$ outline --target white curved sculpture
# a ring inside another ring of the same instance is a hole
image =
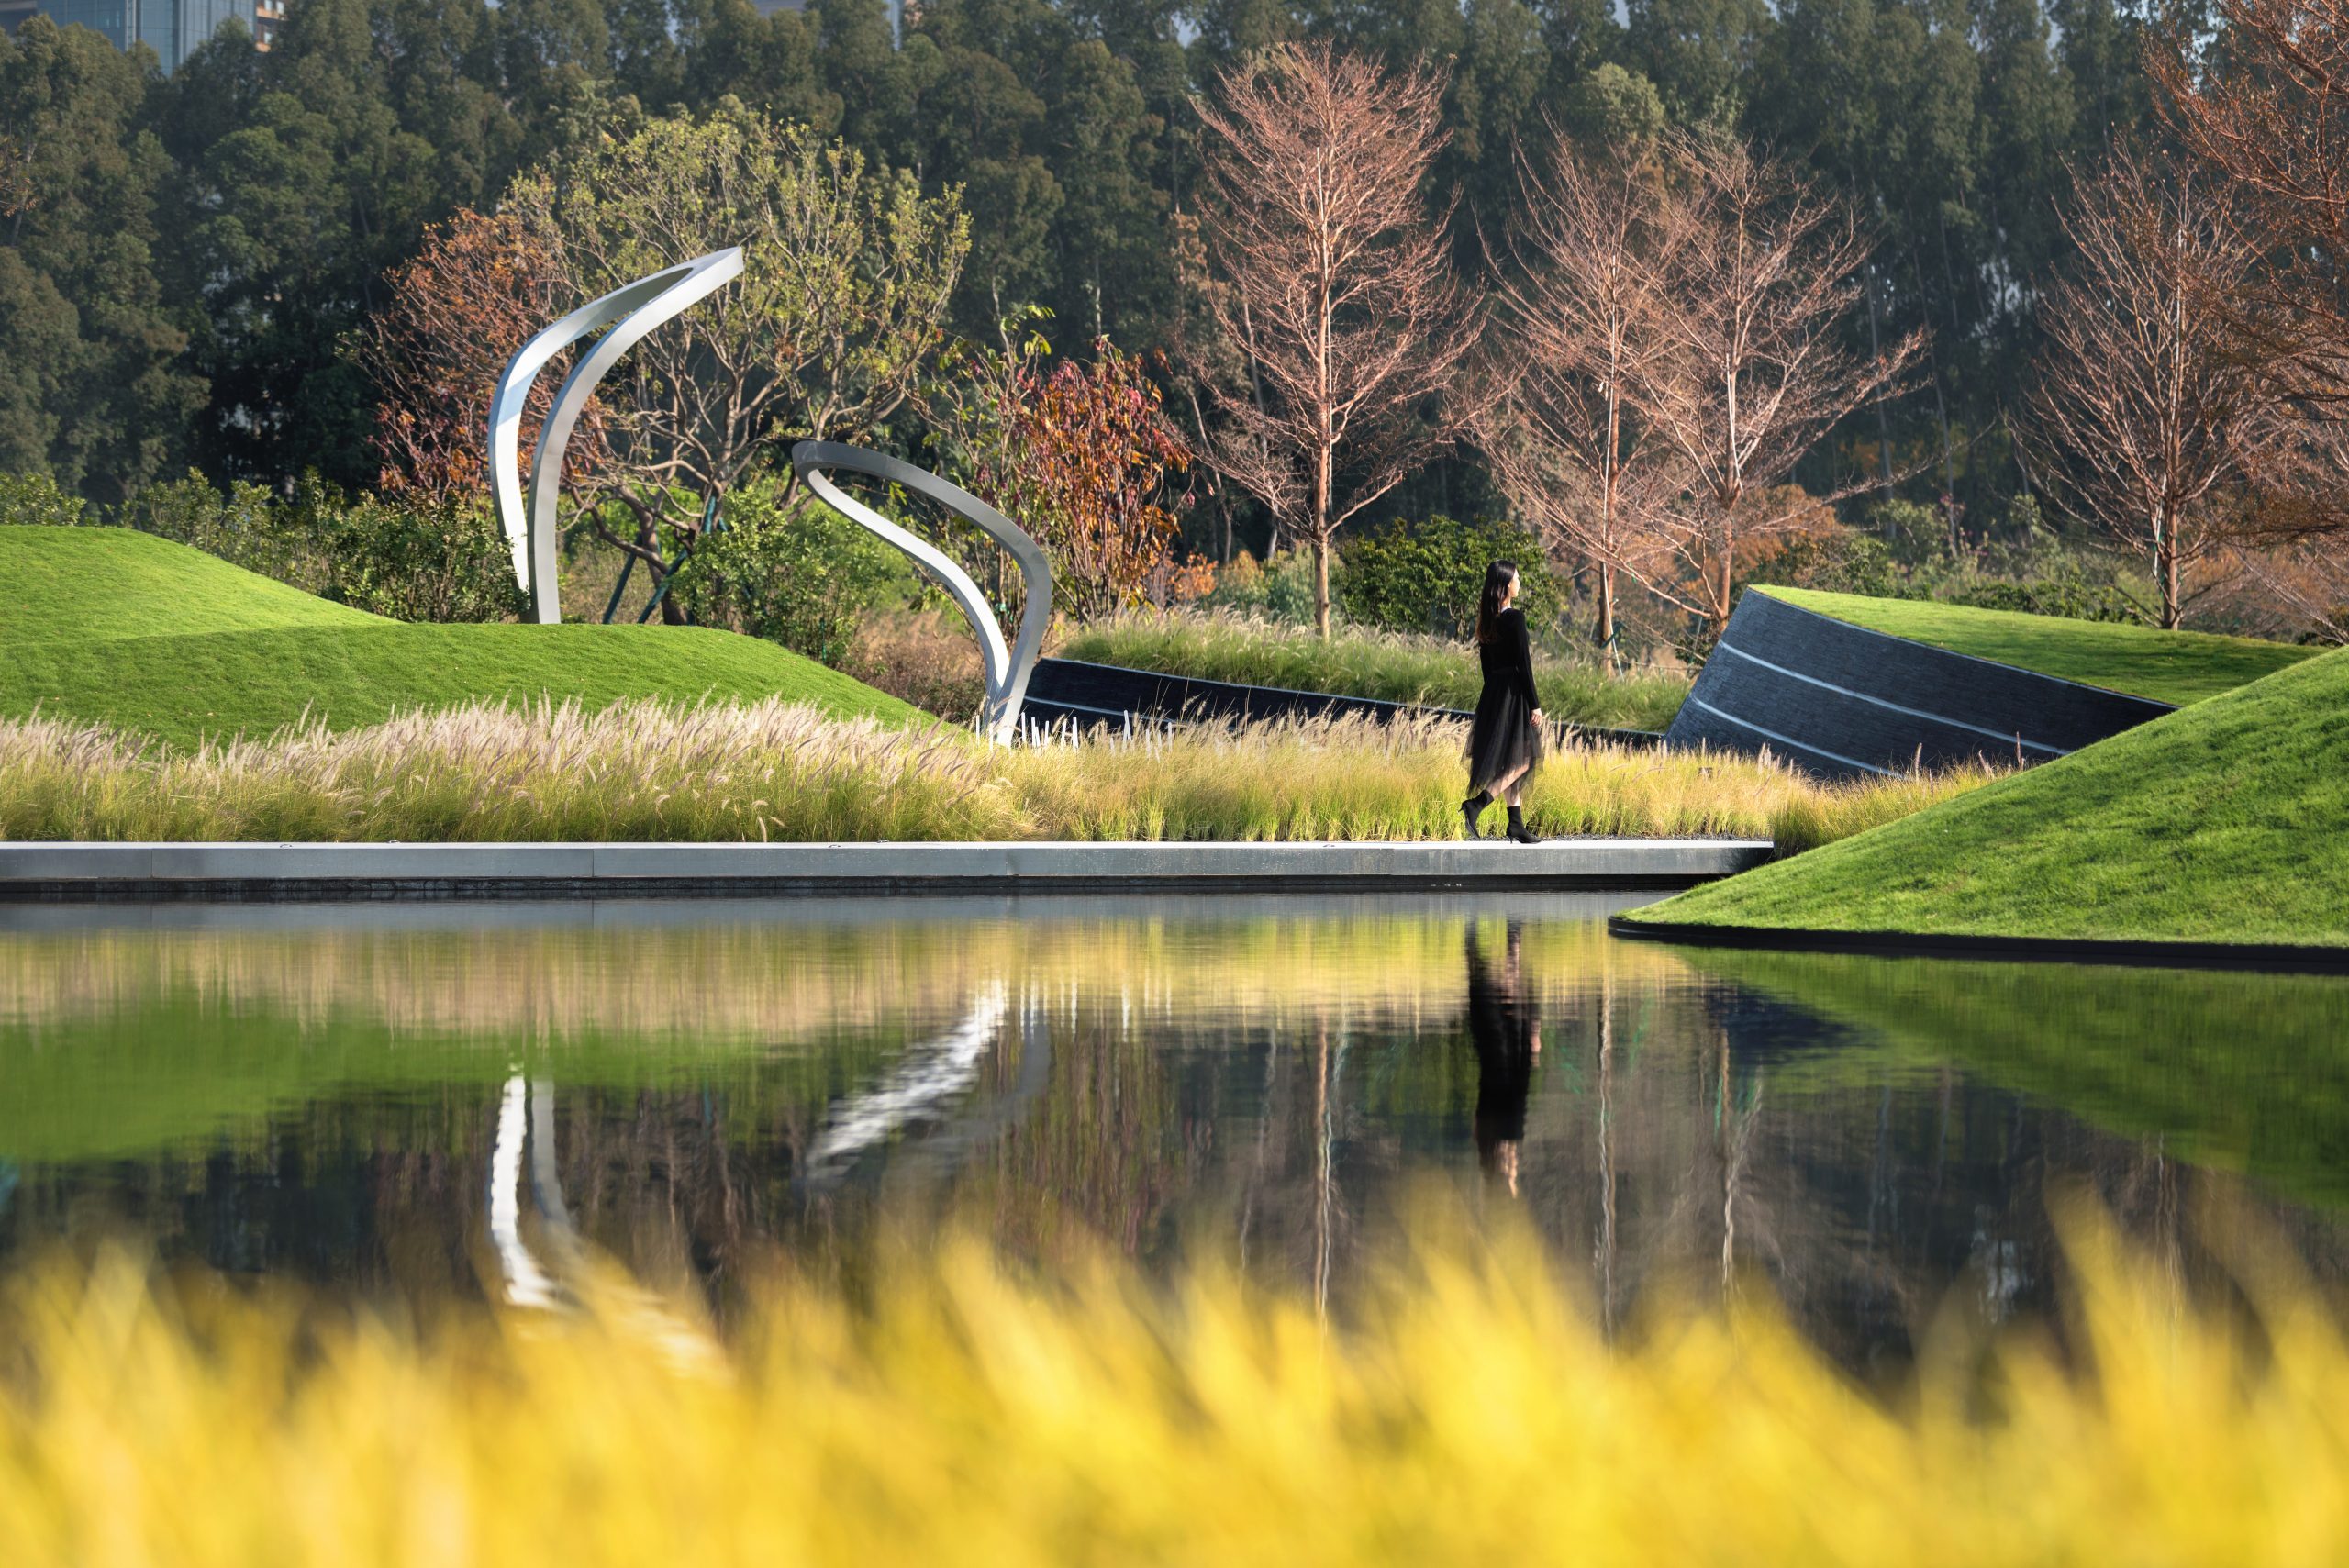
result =
[[[1008,741],[1016,734],[1022,702],[1051,617],[1051,576],[1048,560],[1034,539],[996,509],[939,476],[882,453],[837,443],[809,440],[793,446],[792,459],[796,473],[825,503],[907,554],[945,588],[966,615],[981,644],[986,686],[980,727],[995,740]],[[832,484],[826,471],[837,469],[877,478],[927,496],[986,532],[1010,553],[1020,569],[1026,594],[1017,639],[1008,650],[984,593],[955,562],[924,540],[860,502]]]
[[[496,509],[512,553],[518,584],[532,596],[535,617],[542,625],[562,620],[556,574],[556,506],[564,448],[582,411],[601,378],[625,351],[648,333],[742,273],[743,251],[735,246],[662,271],[614,291],[573,311],[532,337],[511,360],[494,389],[489,418],[490,466]],[[518,465],[518,432],[529,391],[546,364],[563,349],[607,327],[611,328],[573,368],[556,395],[533,455],[527,513]]]

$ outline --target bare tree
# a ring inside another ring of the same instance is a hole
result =
[[[1469,409],[1453,382],[1475,345],[1471,311],[1452,272],[1442,223],[1430,221],[1419,194],[1446,136],[1440,128],[1442,80],[1422,70],[1395,75],[1323,45],[1285,45],[1223,76],[1217,103],[1199,102],[1208,206],[1204,227],[1210,268],[1220,284],[1206,299],[1223,338],[1246,349],[1252,374],[1244,393],[1225,381],[1217,400],[1221,427],[1203,455],[1229,481],[1256,496],[1315,555],[1317,626],[1330,630],[1330,551],[1337,530],[1453,440]]]
[[[1807,495],[1783,484],[1799,461],[1845,415],[1900,390],[1925,341],[1921,329],[1865,360],[1843,348],[1839,328],[1861,297],[1860,277],[1870,250],[1850,206],[1807,185],[1787,168],[1735,140],[1687,133],[1672,139],[1673,188],[1662,209],[1669,258],[1657,295],[1661,350],[1636,366],[1636,404],[1685,468],[1686,495],[1663,519],[1663,539],[1681,569],[1672,583],[1650,582],[1662,597],[1708,622],[1717,638],[1732,610],[1732,565],[1738,539],[1782,531],[1817,506],[1882,485],[1882,480],[1861,481],[1825,496]]]
[[[2349,295],[2339,268],[2349,252],[2349,0],[2220,0],[2214,20],[2224,41],[2224,62],[2217,64],[2182,33],[2146,50],[2165,119],[2187,150],[2224,183],[2238,223],[2266,243],[2262,264],[2245,275],[2232,302],[2234,325],[2270,378],[2291,399],[2322,404],[2349,405]]]
[[[2076,173],[2065,227],[2076,250],[2067,275],[2048,288],[2037,311],[2048,341],[2019,433],[2043,472],[2061,474],[2058,501],[2121,546],[2149,553],[2161,596],[2160,625],[2177,628],[2187,601],[2184,574],[2256,532],[2260,510],[2250,483],[2265,449],[2283,450],[2278,405],[2233,328],[2229,308],[2259,260],[2232,187],[2161,160],[2116,150],[2099,171]]]
[[[1520,198],[1507,244],[1515,268],[1497,288],[1508,331],[1498,398],[1477,423],[1480,441],[1497,484],[1554,555],[1587,563],[1598,580],[1597,640],[1611,660],[1615,654],[1618,573],[1643,581],[1657,552],[1656,517],[1680,484],[1667,451],[1635,409],[1632,398],[1661,349],[1655,283],[1670,263],[1665,250],[1674,227],[1660,220],[1659,193],[1652,175],[1632,168],[1597,168],[1553,128],[1551,151],[1538,161],[1521,152],[1517,165]]]

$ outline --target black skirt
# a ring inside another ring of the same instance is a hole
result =
[[[1490,636],[1478,646],[1483,685],[1474,717],[1467,749],[1470,796],[1477,795],[1522,767],[1529,778],[1542,757],[1542,737],[1532,717],[1539,704],[1532,675],[1530,638],[1521,612],[1513,607],[1501,612]]]
[[[1532,707],[1514,685],[1486,683],[1475,712],[1466,751],[1470,795],[1481,793],[1521,766],[1529,778],[1539,767],[1543,752],[1542,731],[1532,719]]]

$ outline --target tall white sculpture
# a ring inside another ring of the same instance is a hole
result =
[[[495,388],[489,417],[490,469],[498,517],[513,554],[518,582],[531,595],[537,622],[554,625],[562,620],[556,573],[557,501],[565,447],[582,411],[600,380],[625,351],[652,330],[742,273],[743,253],[738,246],[707,255],[630,284],[580,307],[532,337],[511,360]],[[518,465],[518,431],[529,392],[547,362],[572,344],[608,327],[610,330],[573,367],[559,390],[533,454],[527,513]]]
[[[1017,732],[1019,713],[1051,617],[1051,570],[1043,551],[1028,534],[991,506],[939,476],[882,453],[836,443],[810,440],[796,444],[791,454],[795,471],[814,493],[837,510],[910,556],[949,592],[968,618],[981,644],[986,687],[980,725],[994,740],[1008,740]],[[1008,650],[985,595],[955,562],[934,547],[841,490],[828,476],[832,470],[862,473],[925,495],[990,535],[1012,555],[1024,579],[1024,603],[1017,639]]]

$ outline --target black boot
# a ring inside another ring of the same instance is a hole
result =
[[[1482,812],[1490,805],[1492,798],[1491,791],[1487,790],[1462,801],[1461,807],[1467,838],[1474,840],[1481,837],[1479,823]]]
[[[1508,824],[1506,835],[1509,840],[1521,844],[1537,844],[1542,841],[1539,836],[1533,833],[1524,825],[1520,807],[1513,806],[1508,808]]]

